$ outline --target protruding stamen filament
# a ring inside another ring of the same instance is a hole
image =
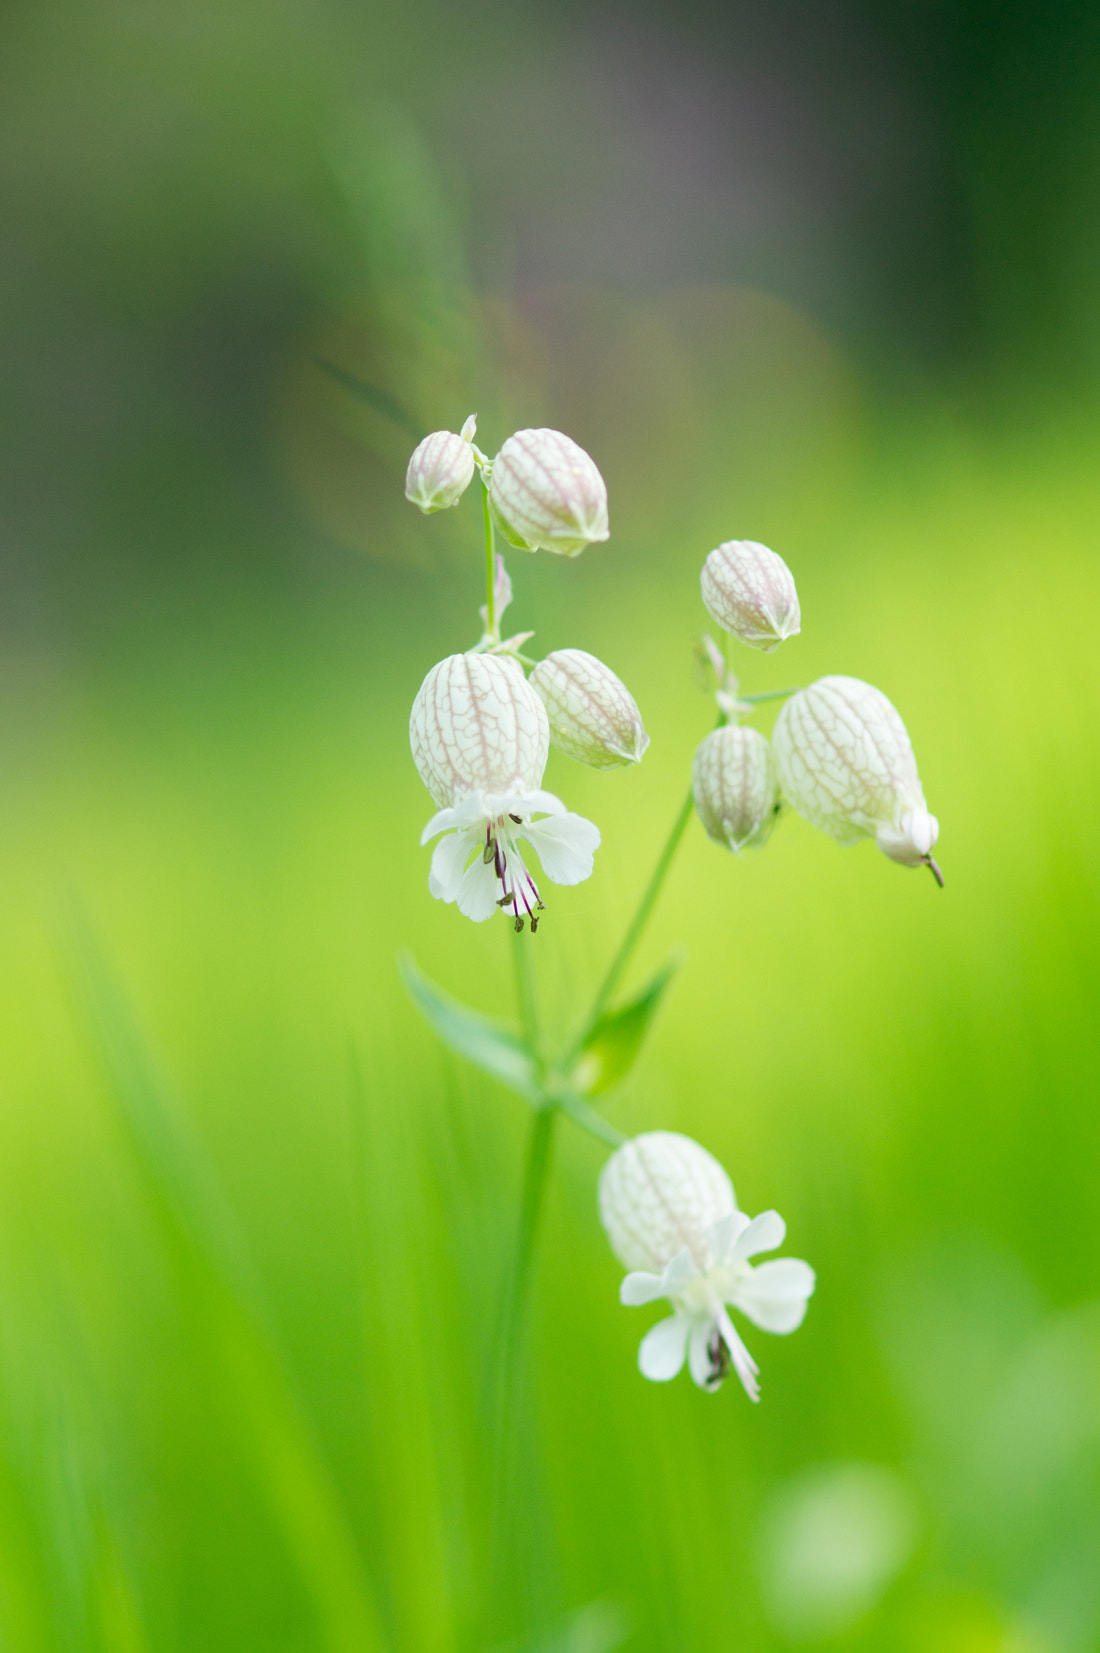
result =
[[[939,887],[943,889],[945,882],[941,870],[933,857],[929,855],[925,857],[925,863],[929,868],[933,875]]]

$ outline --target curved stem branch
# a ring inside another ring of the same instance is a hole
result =
[[[486,630],[492,640],[497,641],[497,619],[495,611],[495,574],[494,533],[489,501],[489,490],[482,475],[481,480],[483,504],[483,513],[486,547],[486,573],[487,587],[486,610]]]

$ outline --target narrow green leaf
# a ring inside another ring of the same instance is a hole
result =
[[[399,961],[401,973],[412,998],[441,1041],[449,1048],[498,1080],[533,1105],[541,1105],[534,1061],[522,1039],[515,1033],[453,999],[422,974],[410,955],[405,954]]]
[[[587,1036],[570,1079],[575,1088],[589,1095],[595,1095],[609,1088],[629,1072],[637,1057],[666,987],[680,966],[682,958],[674,955],[657,973],[639,995],[624,1005],[603,1013]]]

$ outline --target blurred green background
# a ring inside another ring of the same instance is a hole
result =
[[[1100,25],[1088,4],[760,0],[742,5],[334,0],[13,0],[0,56],[0,487],[0,1645],[14,1653],[614,1653],[763,1653],[799,1646],[934,1653],[1087,1653],[1100,1645],[1100,1263],[1097,986]],[[621,1130],[683,1129],[724,1160],[748,1211],[777,1206],[820,1281],[804,1328],[790,1340],[753,1334],[764,1400],[644,1383],[634,1356],[650,1312],[626,1311],[594,1209],[600,1145],[562,1126],[522,1363],[504,1533],[493,1540],[486,1365],[515,1223],[525,1127],[522,1104],[435,1046],[398,984],[398,952],[483,1010],[514,1015],[508,932],[430,901],[418,831],[432,808],[407,755],[407,709],[428,666],[476,640],[481,571],[477,504],[426,521],[401,496],[415,436],[476,411],[487,452],[519,425],[553,423],[590,449],[610,485],[612,541],[577,560],[513,556],[514,627],[601,655],[630,683],[653,739],[638,771],[597,775],[552,754],[546,783],[604,832],[593,879],[554,895],[536,950],[546,1020],[564,1031],[600,975],[666,832],[711,713],[691,674],[701,559],[720,538],[764,539],[795,569],[805,632],[774,657],[742,655],[747,690],[843,671],[881,685],[908,722],[940,835],[947,889],[787,819],[763,854],[729,858],[692,825],[630,981],[686,942],[688,955],[637,1072],[607,1104]]]

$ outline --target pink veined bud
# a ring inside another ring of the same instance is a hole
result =
[[[527,793],[539,789],[548,756],[549,732],[545,708],[515,661],[503,655],[453,654],[428,672],[414,702],[410,719],[410,742],[416,767],[436,803],[445,809],[470,792]]]
[[[723,543],[708,555],[701,573],[702,602],[716,622],[747,644],[764,652],[772,652],[780,642],[800,632],[800,608],[793,578],[783,559],[763,545],[753,541],[732,541]]]
[[[692,781],[696,811],[709,836],[735,853],[746,847],[759,847],[767,840],[778,815],[778,778],[774,755],[768,740],[753,728],[726,725],[710,733],[697,748],[693,764]]]
[[[943,879],[931,854],[938,836],[938,821],[927,809],[912,747],[904,723],[887,697],[873,685],[846,676],[828,676],[800,691],[783,706],[775,725],[773,741],[782,792],[797,813],[844,845],[870,835],[888,858],[907,866],[927,865],[941,884]]]
[[[532,670],[529,681],[546,706],[552,744],[573,758],[597,769],[609,769],[640,761],[650,742],[636,703],[623,682],[597,658],[581,650],[569,649],[552,652]]]
[[[507,439],[492,464],[490,503],[494,520],[509,543],[525,551],[543,549],[570,557],[578,555],[588,544],[608,540],[609,534],[606,486],[593,460],[581,447],[561,432],[545,428],[518,431]]]
[[[475,462],[470,440],[451,431],[437,431],[425,438],[413,452],[407,469],[405,489],[406,498],[427,515],[457,504],[473,477]]]

